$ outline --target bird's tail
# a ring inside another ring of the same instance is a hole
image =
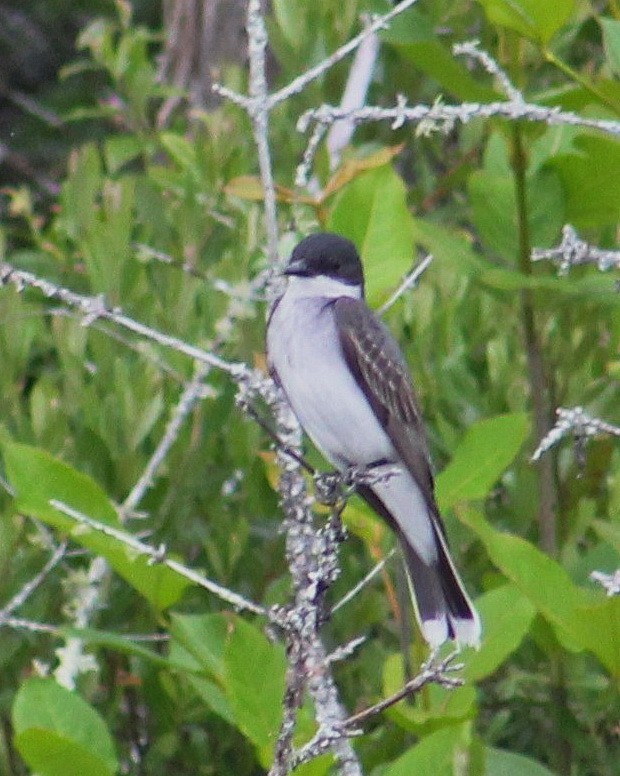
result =
[[[417,617],[424,637],[431,647],[436,648],[449,638],[460,644],[470,645],[477,648],[480,644],[481,626],[479,617],[465,590],[451,559],[445,539],[440,529],[434,526],[436,538],[437,556],[436,560],[430,563],[422,559],[399,530],[399,536],[405,556],[407,575]]]
[[[381,515],[397,534],[403,549],[409,585],[414,607],[423,636],[432,648],[438,647],[449,638],[461,644],[479,647],[481,633],[481,625],[479,617],[464,588],[450,556],[439,515],[425,504],[428,522],[422,521],[432,532],[433,559],[428,560],[419,553],[405,534],[399,522],[373,488],[364,485],[359,487],[358,492],[377,513]]]

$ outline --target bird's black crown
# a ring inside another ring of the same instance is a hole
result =
[[[339,280],[351,285],[363,285],[363,271],[361,261],[355,245],[349,240],[337,234],[325,232],[311,235],[300,242],[293,251],[289,263],[284,271],[285,274],[312,277],[323,275]]]

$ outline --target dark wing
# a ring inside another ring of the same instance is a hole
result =
[[[334,302],[334,313],[339,332],[341,346],[349,367],[366,395],[373,411],[422,492],[431,512],[438,515],[433,492],[433,481],[424,427],[407,366],[398,345],[385,325],[378,320],[363,301],[342,296]]]

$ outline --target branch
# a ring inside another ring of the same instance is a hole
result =
[[[459,123],[465,124],[476,118],[503,117],[514,121],[522,119],[554,125],[564,125],[579,126],[599,130],[620,138],[620,122],[608,120],[590,119],[571,112],[563,111],[556,107],[550,108],[521,101],[501,101],[489,103],[462,103],[458,105],[446,105],[439,101],[430,106],[421,104],[408,108],[405,98],[401,98],[393,109],[369,106],[352,111],[346,111],[334,106],[324,105],[316,109],[311,109],[302,114],[297,123],[297,130],[304,133],[314,121],[328,126],[341,119],[350,119],[356,123],[390,121],[394,130],[406,123],[418,123],[418,134],[426,136],[436,132],[447,134]]]
[[[238,610],[247,611],[264,616],[268,614],[265,608],[214,582],[188,567],[172,559],[167,557],[165,544],[156,548],[141,541],[131,534],[107,524],[94,519],[74,509],[70,506],[60,501],[53,499],[48,504],[80,524],[85,525],[105,535],[115,539],[139,554],[149,557],[153,563],[160,563],[197,585],[209,591]]]
[[[562,239],[558,247],[551,249],[535,249],[532,253],[532,261],[550,260],[558,266],[560,276],[568,273],[571,267],[586,264],[595,264],[600,271],[606,271],[612,268],[620,268],[620,251],[607,250],[592,246],[579,238],[578,232],[568,223],[562,230]]]
[[[156,475],[171,448],[176,441],[185,420],[197,402],[205,397],[205,387],[204,382],[210,371],[210,367],[206,364],[202,363],[197,365],[194,377],[186,385],[178,402],[174,407],[164,433],[139,479],[134,485],[122,504],[120,512],[122,518],[134,512],[146,493],[154,483]]]
[[[367,575],[350,590],[332,607],[331,612],[333,614],[348,603],[365,587],[372,581],[376,575],[380,573],[388,562],[395,555],[396,551],[393,547],[384,558],[375,565]]]
[[[286,776],[295,766],[293,739],[297,712],[301,706],[306,688],[314,702],[316,719],[319,726],[332,728],[343,721],[346,715],[340,703],[337,690],[330,671],[328,656],[319,636],[319,630],[323,617],[325,594],[339,573],[337,558],[342,535],[337,516],[331,520],[323,530],[317,531],[305,482],[299,470],[299,464],[282,450],[278,450],[278,461],[281,471],[279,486],[283,509],[286,516],[286,555],[294,586],[294,601],[279,613],[287,644],[288,665],[284,702],[284,714],[270,776]],[[301,439],[301,431],[298,423],[287,404],[277,400],[273,404],[279,436],[288,448],[298,449]],[[332,750],[338,760],[341,773],[347,776],[361,776],[361,769],[354,751],[347,739],[340,737],[330,742],[326,749]]]
[[[66,551],[67,546],[64,542],[58,545],[46,563],[38,574],[23,585],[23,586],[0,611],[0,626],[20,607],[21,607],[30,596],[42,583],[63,558]]]
[[[385,314],[406,291],[417,286],[422,276],[433,260],[433,256],[429,254],[413,268],[411,272],[405,277],[399,286],[385,303],[377,310],[377,314],[381,316]]]
[[[363,41],[388,25],[391,20],[413,5],[417,0],[403,0],[385,15],[374,17],[371,23],[361,32],[324,60],[295,79],[270,97],[270,108],[274,107],[295,94],[300,93],[308,85],[326,72],[352,52],[358,48]]]
[[[608,597],[620,595],[620,568],[612,574],[608,574],[604,572],[596,571],[591,572],[590,578],[599,583],[606,591]]]
[[[214,354],[191,345],[176,337],[163,333],[137,321],[123,313],[119,307],[107,308],[104,296],[92,296],[82,295],[38,277],[32,273],[16,269],[3,262],[0,266],[0,285],[13,285],[19,293],[26,287],[34,288],[41,291],[46,297],[57,300],[71,308],[77,308],[84,316],[83,325],[87,326],[99,319],[108,320],[143,337],[188,356],[198,361],[222,370],[236,380],[247,378],[252,371],[244,364],[226,361]]]
[[[351,66],[340,105],[344,109],[356,109],[365,105],[367,93],[371,80],[379,50],[380,41],[377,32],[365,36],[360,43]],[[331,171],[335,170],[339,163],[342,150],[349,144],[355,128],[355,123],[348,120],[332,125],[326,140],[326,145],[329,155]]]
[[[405,698],[415,694],[426,685],[433,683],[450,688],[454,688],[464,685],[464,680],[459,677],[448,676],[449,673],[462,670],[463,664],[452,664],[458,653],[458,649],[437,663],[437,653],[432,654],[428,660],[423,665],[419,674],[405,684],[403,688],[387,698],[348,718],[344,723],[344,727],[354,729],[360,724],[399,702]]]
[[[358,726],[402,700],[415,694],[429,684],[434,683],[450,688],[462,686],[463,680],[459,677],[448,676],[448,674],[462,669],[462,664],[452,664],[458,654],[458,650],[439,662],[435,652],[422,667],[419,674],[405,684],[403,688],[396,693],[366,709],[345,719],[340,725],[333,727],[325,726],[321,727],[310,741],[295,753],[294,768],[326,752],[342,737],[353,737],[362,734]]]
[[[373,106],[348,111],[328,105],[306,111],[298,120],[297,130],[305,133],[312,122],[328,126],[339,120],[348,119],[356,123],[386,121],[391,121],[393,130],[408,122],[418,124],[417,133],[425,136],[434,132],[449,133],[457,123],[465,124],[475,118],[488,118],[499,116],[514,120],[524,119],[554,125],[560,124],[592,128],[620,137],[620,121],[592,119],[555,107],[549,108],[535,104],[527,103],[523,95],[511,82],[505,73],[489,54],[479,49],[477,40],[455,45],[453,49],[455,54],[464,54],[481,63],[487,72],[495,77],[507,100],[488,103],[464,103],[457,105],[445,105],[438,99],[433,106],[419,105],[409,108],[405,97],[400,95],[394,108],[387,109]]]
[[[106,561],[100,557],[94,557],[86,573],[81,570],[73,572],[68,578],[71,590],[71,596],[64,609],[70,613],[75,627],[79,629],[86,627],[96,611],[101,608],[100,599],[101,588],[107,577],[109,569]],[[64,645],[54,650],[59,662],[53,674],[58,683],[70,690],[75,690],[76,682],[80,674],[98,670],[98,665],[93,654],[84,652],[84,641],[79,637],[71,635],[65,641]]]
[[[267,43],[267,34],[261,10],[261,0],[248,0],[247,29],[249,45],[250,75],[249,91],[252,99],[251,108],[248,112],[251,119],[258,156],[261,178],[263,184],[268,245],[269,262],[272,267],[276,265],[278,260],[278,232],[276,199],[268,136],[270,106],[265,71],[265,51]]]
[[[578,464],[582,467],[585,462],[585,446],[589,438],[603,434],[614,436],[620,438],[620,427],[615,426],[598,419],[590,417],[582,407],[578,406],[570,409],[558,408],[556,412],[558,418],[554,426],[540,442],[531,459],[534,462],[538,461],[543,455],[565,437],[569,435],[573,436]]]

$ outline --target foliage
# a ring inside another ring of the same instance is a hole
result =
[[[294,173],[307,139],[291,130],[305,109],[340,100],[351,60],[346,60],[272,113],[271,142],[282,226],[331,228],[356,240],[364,258],[370,304],[380,306],[410,267],[416,246],[436,256],[418,289],[403,296],[385,316],[407,355],[427,419],[438,476],[438,494],[456,557],[485,621],[481,652],[463,654],[465,686],[454,691],[433,686],[375,719],[355,745],[367,772],[389,776],[413,773],[610,776],[619,771],[620,598],[607,598],[587,580],[589,571],[619,566],[620,450],[606,439],[590,443],[585,470],[579,470],[568,445],[551,459],[557,518],[555,558],[539,550],[540,473],[528,460],[538,441],[534,414],[541,389],[553,406],[583,404],[594,414],[619,424],[620,300],[611,278],[586,267],[559,278],[551,266],[529,264],[530,249],[557,245],[562,225],[570,221],[592,243],[613,248],[620,211],[620,146],[607,135],[574,127],[477,120],[448,134],[417,135],[413,126],[363,125],[331,185],[325,150],[317,156],[315,173],[325,195],[320,201],[294,192]],[[33,290],[0,295],[0,445],[8,491],[2,494],[0,601],[8,601],[45,564],[51,534],[89,552],[70,554],[16,613],[31,623],[53,623],[49,633],[28,632],[0,619],[0,663],[2,667],[0,772],[11,774],[95,773],[258,774],[269,767],[282,712],[285,658],[276,634],[265,635],[261,619],[239,615],[174,572],[145,560],[112,538],[74,524],[49,502],[53,498],[106,524],[120,526],[118,509],[147,465],[193,368],[188,358],[95,320],[85,327],[82,318]],[[168,128],[156,128],[155,110],[168,92],[156,79],[153,31],[132,21],[128,4],[118,2],[118,18],[93,18],[77,38],[82,60],[68,72],[95,69],[104,101],[71,103],[66,116],[91,128],[89,139],[72,147],[56,201],[42,209],[25,186],[3,190],[9,215],[2,227],[3,260],[83,293],[98,295],[153,327],[235,360],[263,364],[264,305],[247,296],[248,281],[264,267],[265,232],[256,154],[247,120],[233,104],[177,116]],[[451,54],[450,44],[476,35],[530,101],[598,117],[619,119],[620,8],[581,0],[480,0],[420,1],[385,31],[368,102],[392,106],[401,92],[410,102],[495,100],[498,85]],[[269,438],[234,405],[235,387],[226,375],[211,371],[208,395],[194,407],[139,508],[121,516],[129,529],[255,601],[284,604],[289,593]],[[332,648],[365,633],[366,643],[335,670],[347,708],[362,708],[402,686],[401,620],[392,597],[395,563],[325,625],[325,641]],[[314,3],[274,2],[268,30],[281,86],[356,33],[361,12],[387,10],[380,0],[320,0]],[[332,600],[346,593],[392,545],[391,533],[355,498],[344,513],[350,533]],[[53,671],[76,639],[95,659],[72,691],[31,673]],[[89,623],[73,621],[93,553],[103,556],[114,570],[97,588],[98,604]],[[315,729],[309,704],[303,709],[297,744],[309,740]],[[324,756],[298,769],[305,776],[329,773],[333,762]],[[417,641],[407,658],[415,670],[425,655]],[[241,64],[227,76],[235,88],[247,80]],[[531,350],[539,349],[543,384],[532,369]],[[291,230],[282,237],[283,254],[299,235]],[[134,634],[165,635],[146,644]]]

